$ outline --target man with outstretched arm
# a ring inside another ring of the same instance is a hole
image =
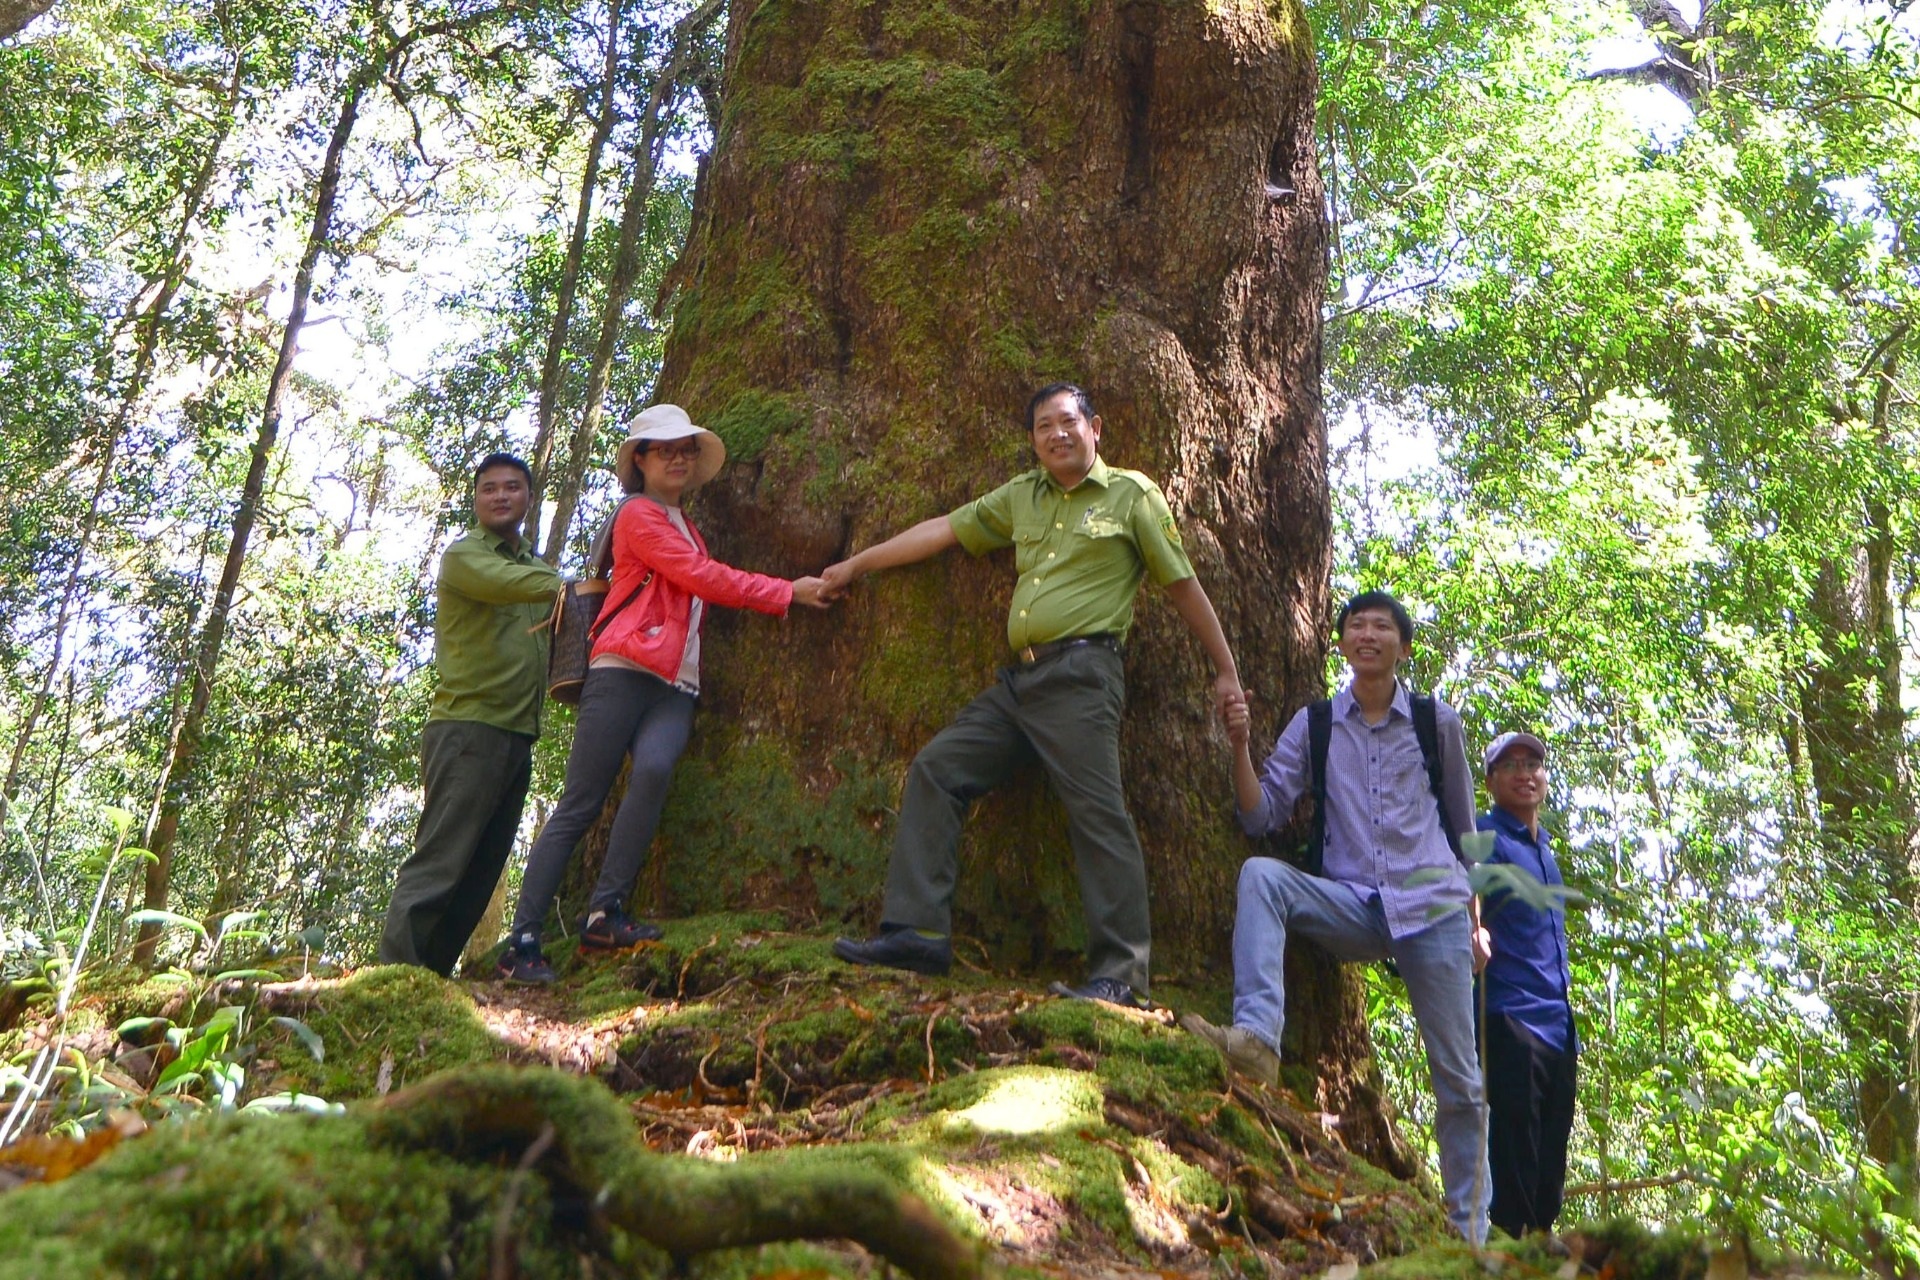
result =
[[[867,572],[922,561],[958,545],[975,555],[1016,546],[1017,583],[1007,625],[1013,663],[918,754],[909,771],[887,877],[880,934],[868,940],[839,939],[833,950],[845,961],[939,974],[951,967],[950,919],[960,828],[972,801],[1038,763],[1066,808],[1087,926],[1089,982],[1077,988],[1055,983],[1055,993],[1137,1008],[1146,1005],[1151,929],[1144,857],[1122,793],[1118,734],[1124,698],[1122,653],[1140,580],[1151,575],[1213,660],[1218,708],[1243,700],[1237,669],[1212,605],[1196,580],[1165,497],[1146,475],[1109,466],[1096,455],[1102,424],[1081,387],[1059,382],[1039,389],[1028,405],[1028,430],[1040,465],[950,514],[929,519],[824,571],[829,591],[837,594]]]
[[[1354,676],[1346,691],[1296,713],[1260,772],[1249,754],[1249,720],[1244,700],[1226,710],[1240,823],[1251,837],[1285,826],[1302,795],[1320,800],[1307,871],[1273,858],[1250,858],[1240,873],[1233,947],[1234,981],[1233,1024],[1221,1029],[1190,1013],[1181,1023],[1218,1046],[1233,1069],[1270,1084],[1277,1082],[1284,1015],[1284,950],[1290,934],[1312,939],[1340,960],[1394,960],[1406,985],[1427,1054],[1437,1104],[1435,1126],[1447,1212],[1456,1229],[1474,1243],[1485,1239],[1487,1111],[1475,1049],[1472,983],[1482,940],[1457,835],[1474,829],[1473,789],[1459,716],[1443,702],[1411,694],[1397,679],[1398,664],[1411,656],[1412,620],[1396,599],[1383,592],[1365,592],[1347,603],[1336,622],[1336,644]]]
[[[522,538],[520,528],[531,498],[531,475],[523,460],[498,452],[483,458],[476,469],[474,500],[476,526],[450,545],[439,564],[435,625],[435,664],[439,678],[422,742],[423,805],[413,853],[400,868],[379,948],[381,962],[420,965],[448,977],[485,910],[516,837],[530,779],[532,747],[539,732],[548,661],[548,636],[542,628],[562,579]]]
[[[1578,1043],[1569,1000],[1570,975],[1563,905],[1537,905],[1510,890],[1488,890],[1482,912],[1493,955],[1482,973],[1486,1077],[1491,1116],[1489,1147],[1492,1223],[1516,1238],[1533,1231],[1550,1232],[1562,1206],[1568,1146],[1575,1110]],[[1489,864],[1509,864],[1546,889],[1565,884],[1538,815],[1547,791],[1546,746],[1536,735],[1520,732],[1495,737],[1483,756],[1491,808],[1479,819],[1479,829],[1495,835]]]

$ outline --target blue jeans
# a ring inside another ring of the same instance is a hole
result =
[[[1396,938],[1390,934],[1378,894],[1364,900],[1350,884],[1314,876],[1273,858],[1252,858],[1240,873],[1234,941],[1234,1022],[1279,1049],[1284,1022],[1284,950],[1290,930],[1317,943],[1341,961],[1393,960],[1401,972],[1426,1050],[1437,1105],[1434,1125],[1448,1217],[1464,1237],[1478,1244],[1485,1241],[1490,1190],[1486,1167],[1488,1114],[1475,1045],[1469,918],[1464,910],[1446,915],[1418,933]]]

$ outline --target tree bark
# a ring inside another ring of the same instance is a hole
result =
[[[618,116],[616,95],[619,67],[619,40],[622,11],[620,0],[609,0],[605,55],[600,99],[581,180],[575,217],[556,295],[555,312],[545,352],[536,411],[536,434],[529,462],[532,473],[531,498],[523,526],[537,535],[542,515],[542,497],[553,450],[555,416],[562,371],[604,150]],[[549,564],[557,564],[562,546],[552,544],[544,554]]]
[[[0,0],[0,40],[10,38],[17,34],[33,21],[52,9],[53,0]]]
[[[695,498],[695,514],[720,558],[781,576],[810,571],[975,496],[1032,464],[1022,414],[1030,391],[1055,377],[1083,382],[1105,420],[1101,456],[1159,481],[1237,654],[1263,742],[1323,687],[1331,529],[1319,371],[1327,228],[1311,128],[1316,78],[1309,27],[1300,5],[1173,3],[833,3],[734,6],[729,29],[726,103],[693,225],[659,393],[725,437],[733,465]],[[956,554],[869,580],[833,615],[771,621],[715,612],[704,645],[701,728],[678,774],[647,896],[668,911],[760,904],[872,922],[906,763],[1005,663],[1010,564]],[[1130,707],[1121,733],[1128,795],[1148,856],[1159,973],[1224,972],[1238,867],[1250,850],[1231,827],[1227,747],[1212,715],[1207,661],[1158,591],[1145,591],[1127,657]],[[1065,824],[1040,779],[1027,777],[978,805],[966,831],[955,914],[962,953],[1017,967],[1077,972],[1084,940]],[[1320,955],[1300,954],[1290,1033],[1320,1058],[1322,1107],[1357,1112],[1355,1146],[1397,1165],[1355,983]]]

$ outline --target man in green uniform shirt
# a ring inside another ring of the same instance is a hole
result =
[[[381,962],[419,965],[449,976],[487,905],[514,843],[531,774],[531,748],[538,735],[547,666],[548,638],[542,629],[561,579],[519,535],[532,493],[529,469],[518,457],[496,452],[476,467],[474,502],[477,525],[450,546],[441,560],[437,587],[435,663],[439,679],[422,743],[424,802],[413,854],[400,868],[378,952]]]
[[[944,974],[951,965],[950,919],[960,826],[972,801],[1037,762],[1045,769],[1066,809],[1087,925],[1090,980],[1081,988],[1055,984],[1057,993],[1139,1008],[1148,991],[1150,928],[1144,856],[1121,789],[1118,734],[1125,694],[1121,655],[1141,577],[1152,576],[1207,651],[1216,671],[1215,696],[1220,709],[1243,696],[1234,661],[1212,606],[1194,576],[1165,497],[1146,475],[1109,466],[1096,456],[1102,424],[1081,387],[1060,383],[1041,388],[1028,405],[1029,429],[1040,466],[947,515],[931,519],[825,570],[828,590],[838,594],[868,571],[919,562],[958,544],[974,556],[1015,546],[1018,579],[1007,624],[1015,661],[918,754],[909,773],[888,872],[880,934],[868,940],[839,939],[834,954],[850,962]]]

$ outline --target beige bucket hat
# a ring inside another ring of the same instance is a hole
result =
[[[664,403],[651,406],[632,419],[628,425],[628,436],[619,447],[613,469],[628,491],[638,491],[641,484],[634,456],[641,441],[663,442],[694,438],[700,449],[688,487],[696,487],[713,478],[725,462],[726,450],[723,442],[712,432],[693,423],[689,415],[677,405]]]

